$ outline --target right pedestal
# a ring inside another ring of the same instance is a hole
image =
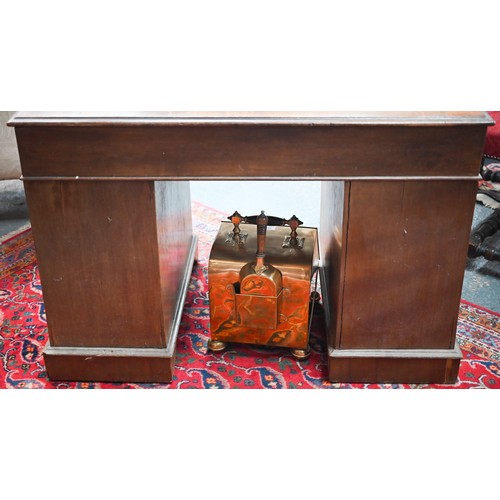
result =
[[[343,182],[323,181],[320,237],[321,241],[323,302],[325,306],[328,336],[329,378],[331,382],[367,383],[455,383],[462,353],[456,344],[456,331],[463,278],[477,185],[474,180],[384,180]]]

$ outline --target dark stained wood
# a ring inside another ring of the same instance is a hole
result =
[[[201,124],[209,124],[215,126],[222,124],[237,125],[264,125],[275,124],[321,126],[344,125],[378,125],[382,124],[399,126],[404,125],[444,125],[451,126],[463,124],[494,125],[494,121],[486,112],[442,111],[427,112],[421,111],[399,111],[395,112],[377,111],[251,111],[117,111],[110,112],[99,111],[28,111],[17,113],[8,124],[17,127],[39,125],[48,126],[64,124],[66,126],[138,126],[163,126],[174,125],[197,126]]]
[[[343,297],[342,322],[338,344],[341,349],[448,349],[454,345],[460,296],[477,185],[474,181],[455,182],[452,190],[446,182],[415,182],[385,183],[353,182],[350,189],[348,232],[346,241],[347,251]]]
[[[322,181],[321,204],[320,238],[322,265],[322,282],[326,284],[326,288],[331,293],[323,293],[323,302],[328,315],[326,319],[327,326],[328,344],[332,346],[337,345],[336,333],[341,331],[341,327],[343,303],[343,293],[346,253],[346,245],[349,202],[349,195],[351,183]]]
[[[437,350],[418,351],[400,350],[396,352],[380,351],[331,350],[328,360],[329,366],[329,378],[331,382],[346,383],[374,383],[439,384],[453,384],[457,380],[461,357],[461,350],[457,347],[445,351]]]
[[[166,347],[166,339],[162,310],[156,222],[154,183],[145,182],[106,183],[82,181],[69,183],[25,183],[25,187],[42,283],[50,336],[51,346],[124,347]]]
[[[66,381],[76,380],[81,381],[164,383],[171,383],[175,362],[175,357],[165,349],[122,349],[118,352],[107,349],[54,348],[48,345],[44,350],[44,360],[48,376],[51,380]]]
[[[192,267],[194,256],[190,255],[191,247],[194,243],[193,236],[189,182],[155,182],[155,196],[157,224],[156,228],[158,241],[159,257],[159,276],[161,284],[161,307],[163,315],[163,323],[166,327],[165,334],[167,339],[176,339],[176,332],[170,331],[173,327],[177,328],[173,321],[177,311],[183,307],[183,302],[178,304],[179,292],[182,287],[183,280],[190,279],[185,277],[185,270]]]
[[[188,186],[178,183],[158,183],[142,182],[103,183],[82,181],[70,183],[25,183],[39,266],[48,321],[51,346],[96,347],[138,347],[161,348],[167,345],[179,287],[182,279],[192,237],[191,219]]]
[[[177,290],[171,287],[170,293],[177,292],[176,307],[171,318],[164,318],[170,322],[166,348],[147,348],[73,347],[53,347],[49,341],[43,352],[45,365],[49,378],[53,380],[68,380],[124,382],[171,383],[173,375],[177,336],[187,291],[191,276],[191,267],[197,253],[197,238],[193,237],[191,243],[181,281]]]
[[[406,126],[348,126],[325,127],[268,125],[264,126],[216,126],[201,125],[196,127],[173,126],[163,127],[84,127],[44,126],[22,127],[16,129],[24,177],[100,177],[133,176],[168,177],[181,179],[234,178],[291,178],[313,179],[331,176],[342,177],[385,176],[438,176],[478,175],[485,133],[485,125],[432,126],[428,127]]]

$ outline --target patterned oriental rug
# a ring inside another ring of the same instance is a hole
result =
[[[198,388],[292,388],[296,389],[375,388],[500,388],[500,315],[466,302],[461,303],[457,336],[463,355],[458,382],[454,385],[360,384],[333,384],[327,381],[326,349],[321,316],[314,317],[311,335],[312,354],[307,361],[297,362],[286,349],[238,345],[233,345],[224,353],[207,353],[207,342],[209,338],[209,321],[207,275],[208,257],[221,220],[225,218],[224,214],[193,202],[193,227],[199,238],[199,262],[192,275],[177,343],[176,367],[172,384],[157,384],[54,382],[47,379],[42,353],[48,337],[45,312],[34,247],[30,227],[3,242],[0,249],[0,388],[58,388],[62,389],[133,388],[179,389]]]

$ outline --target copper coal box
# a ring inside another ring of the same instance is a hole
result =
[[[306,359],[309,353],[309,335],[312,312],[319,295],[315,289],[319,262],[318,233],[316,228],[300,227],[303,223],[294,216],[289,219],[268,216],[263,212],[258,216],[243,217],[236,211],[227,222],[223,221],[211,251],[208,272],[210,305],[211,339],[208,347],[213,351],[222,351],[228,342],[275,346],[290,348],[293,355],[299,359]]]

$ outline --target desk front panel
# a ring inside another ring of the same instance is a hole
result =
[[[265,125],[261,126],[200,126],[65,126],[27,126],[16,129],[24,177],[47,178],[110,178],[123,177],[130,178],[225,179],[294,178],[314,180],[331,177],[360,178],[364,177],[477,176],[484,141],[485,125],[423,126],[336,126],[330,127]]]

